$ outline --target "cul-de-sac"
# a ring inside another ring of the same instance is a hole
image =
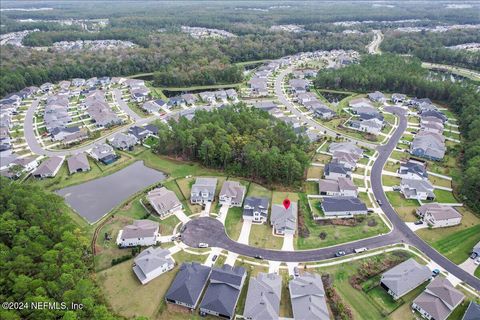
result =
[[[475,1],[337,1],[153,1],[56,1],[2,1],[0,8],[0,244],[1,260],[0,275],[1,319],[238,319],[257,320],[280,319],[317,320],[337,319],[480,320],[480,31],[480,4]]]

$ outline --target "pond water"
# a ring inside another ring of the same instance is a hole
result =
[[[162,172],[146,167],[142,161],[138,161],[123,169],[110,175],[77,185],[58,190],[56,193],[64,197],[67,203],[80,215],[92,224],[99,220],[105,215],[132,195],[141,190],[155,183],[165,180],[166,175]]]

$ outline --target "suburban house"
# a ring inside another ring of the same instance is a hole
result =
[[[412,308],[418,311],[423,318],[430,320],[443,320],[447,319],[454,309],[462,302],[465,297],[463,293],[456,289],[454,287],[446,278],[438,277],[431,282],[419,296],[415,298],[412,304]]]
[[[256,108],[261,109],[267,111],[271,109],[278,108],[278,105],[272,101],[258,101],[260,102],[256,102],[253,106]]]
[[[394,300],[398,299],[419,286],[430,278],[432,274],[430,270],[427,266],[421,265],[412,258],[410,258],[382,274],[381,279],[381,286],[392,296]]]
[[[391,98],[392,102],[397,103],[402,103],[406,100],[406,96],[405,94],[395,93],[393,94],[392,94]]]
[[[302,105],[303,105],[308,102],[314,101],[318,101],[317,96],[312,92],[308,92],[304,93],[301,93],[297,94],[296,99],[296,101]]]
[[[424,204],[418,208],[416,210],[417,215],[423,219],[423,221],[433,228],[441,227],[445,227],[457,225],[461,223],[462,215],[456,210],[453,207],[436,203],[430,203],[428,204]]]
[[[476,257],[480,257],[480,241],[473,247],[472,251],[472,255],[476,255]]]
[[[204,92],[199,93],[199,94],[200,97],[203,102],[210,103],[210,104],[215,102],[216,100],[215,93],[213,92],[206,91]]]
[[[193,94],[189,93],[181,95],[182,99],[184,100],[187,105],[194,105],[198,100],[197,96]]]
[[[115,148],[121,150],[132,150],[133,148],[138,142],[137,138],[133,135],[120,132],[119,132],[109,139],[110,144]]]
[[[227,264],[219,268],[213,268],[210,275],[210,280],[200,305],[200,314],[208,314],[228,319],[233,319],[235,316],[235,310],[247,273],[243,267],[233,267]]]
[[[350,108],[355,109],[361,107],[368,107],[373,109],[376,110],[368,99],[364,98],[357,98],[359,99],[354,99],[349,101],[349,107],[352,107]]]
[[[319,180],[319,194],[325,196],[341,196],[358,197],[358,188],[353,183],[351,179],[342,177],[340,177],[336,180],[332,180],[324,179]]]
[[[309,87],[309,83],[307,80],[301,79],[292,79],[288,81],[292,91],[297,94],[307,92]]]
[[[139,103],[145,101],[148,96],[150,92],[150,91],[148,88],[144,87],[139,87],[131,89],[131,99]]]
[[[228,99],[235,101],[238,100],[238,96],[236,90],[234,89],[228,89],[224,92],[226,92]]]
[[[160,217],[163,218],[169,215],[178,210],[182,209],[182,204],[174,192],[164,187],[160,187],[152,190],[148,192],[147,197],[148,201],[155,210]]]
[[[383,121],[383,118],[384,119],[382,114],[380,114],[379,110],[370,105],[358,104],[360,105],[354,105],[351,110],[353,114],[357,115],[358,116],[360,120],[364,121],[365,120],[378,119],[376,120]]]
[[[361,214],[367,214],[367,207],[362,201],[355,197],[325,197],[321,203],[321,206],[325,216],[351,216]]]
[[[320,106],[318,107],[314,107],[313,110],[314,116],[315,116],[323,120],[329,120],[336,116],[338,114],[332,110],[326,107]]]
[[[86,79],[79,78],[76,78],[72,79],[72,85],[76,87],[80,87],[84,85],[86,81],[84,80]]]
[[[175,278],[169,288],[165,296],[166,302],[171,303],[188,308],[192,310],[196,309],[203,291],[207,284],[211,272],[211,268],[195,262],[190,263],[186,262],[181,265]]]
[[[268,91],[268,86],[267,79],[265,78],[254,77],[248,81],[248,83],[251,89],[251,94],[258,97],[263,96],[268,96],[269,92]]]
[[[380,134],[381,131],[383,127],[383,122],[378,120],[379,119],[370,119],[368,120],[351,120],[349,123],[351,129],[376,135]]]
[[[142,104],[141,108],[146,112],[150,114],[157,113],[159,112],[161,108],[165,106],[166,104],[163,100],[159,99],[160,100],[156,100],[148,101]]]
[[[420,129],[423,131],[437,133],[437,134],[442,135],[444,130],[444,126],[443,123],[439,122],[431,121],[421,121],[420,125]],[[429,117],[427,118],[431,118],[433,117]]]
[[[151,220],[135,220],[133,224],[125,226],[122,230],[120,230],[116,240],[116,244],[121,248],[125,247],[140,246],[147,246],[156,245],[160,236],[159,229],[159,223]]]
[[[427,200],[435,200],[435,195],[433,191],[434,189],[433,185],[427,180],[408,179],[402,178],[400,185],[400,190],[406,199]]]
[[[386,98],[384,94],[378,91],[375,91],[375,92],[367,94],[368,98],[372,101],[375,102],[379,102],[384,103],[386,100]]]
[[[134,260],[133,270],[136,275],[142,284],[145,284],[164,273],[174,268],[175,264],[174,260],[172,259],[170,251],[168,249],[158,248],[149,247],[140,253]]]
[[[278,275],[274,273],[260,273],[255,277],[250,277],[243,316],[246,320],[275,320],[279,319],[279,314],[282,285],[282,278]]]
[[[35,156],[26,156],[28,157],[21,158],[17,158],[13,161],[13,165],[17,165],[21,167],[23,172],[29,172],[37,168],[39,164],[38,163]]]
[[[400,178],[420,180],[428,179],[428,175],[425,164],[421,162],[413,160],[410,159],[410,160],[405,163],[401,163],[399,168],[398,170],[398,174]]]
[[[429,109],[427,110],[423,110],[420,112],[420,116],[423,118],[424,117],[433,117],[437,118],[443,122],[444,123],[449,119],[441,112],[437,110]]]
[[[295,278],[289,282],[289,289],[292,308],[293,312],[293,316],[295,320],[329,320],[330,318],[326,300],[326,296],[322,281],[321,276],[317,274],[304,272],[301,276]]]
[[[282,235],[289,234],[294,235],[296,231],[297,227],[297,219],[298,211],[297,202],[291,202],[291,203],[287,210],[283,205],[276,204],[272,206],[270,218],[270,222],[274,230],[275,234]]]
[[[269,199],[265,198],[251,197],[247,197],[245,200],[243,212],[243,220],[251,220],[258,223],[263,223],[267,221],[269,205]]]
[[[356,168],[356,162],[363,157],[363,150],[354,143],[352,142],[347,142],[335,143],[335,142],[330,144],[329,148],[329,152],[332,153],[332,158],[333,162],[339,163],[350,169]]]
[[[137,140],[138,141],[142,142],[148,137],[154,134],[146,127],[145,127],[134,126],[129,128],[128,133],[129,135],[133,135]]]
[[[351,176],[351,169],[350,169],[346,167],[342,164],[334,161],[332,161],[324,166],[324,175],[325,179],[332,180],[338,180],[339,177],[348,178]]]
[[[462,320],[476,320],[480,319],[480,304],[471,301],[464,315],[463,316]]]
[[[62,165],[64,161],[63,157],[54,156],[49,158],[43,162],[32,172],[32,176],[36,178],[40,178],[41,179],[49,177],[54,177],[58,172]]]
[[[93,148],[88,151],[91,157],[98,161],[99,161],[106,165],[110,164],[116,161],[118,158],[112,146],[109,145],[104,143],[98,143],[100,144],[96,144]]]
[[[67,164],[69,171],[70,175],[78,172],[85,172],[90,170],[90,167],[88,159],[85,153],[77,153],[67,159]]]
[[[437,133],[425,131],[422,130],[416,134],[414,139],[410,147],[410,153],[415,156],[421,157],[432,160],[442,160],[444,157],[446,149],[445,144],[445,138],[441,135]]]
[[[228,97],[226,91],[224,90],[218,90],[214,92],[215,94],[215,98],[223,102],[227,102],[228,101]]]
[[[190,200],[192,204],[204,204],[208,202],[213,202],[215,195],[217,180],[216,178],[196,178],[195,184],[192,187],[191,191]]]
[[[219,196],[219,203],[222,205],[227,205],[237,207],[241,207],[243,202],[244,197],[246,192],[246,187],[242,185],[237,181],[225,181],[222,186]]]

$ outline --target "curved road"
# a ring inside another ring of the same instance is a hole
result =
[[[254,247],[236,242],[228,237],[222,223],[216,219],[208,217],[193,219],[188,222],[185,229],[182,233],[182,241],[192,247],[197,247],[200,242],[208,243],[210,246],[217,247],[242,255],[251,257],[260,256],[268,260],[290,262],[309,262],[332,258],[337,250],[343,250],[349,254],[353,252],[353,248],[366,247],[372,249],[392,244],[404,242],[416,247],[437,264],[456,277],[476,289],[480,291],[480,280],[466,272],[431,247],[413,232],[407,226],[399,217],[385,195],[382,184],[382,170],[387,160],[407,127],[407,119],[405,110],[397,107],[386,107],[388,111],[396,114],[399,119],[399,124],[388,143],[377,148],[379,155],[373,166],[371,176],[372,189],[376,199],[381,200],[383,210],[394,226],[393,230],[388,234],[326,248],[300,251],[281,251]]]

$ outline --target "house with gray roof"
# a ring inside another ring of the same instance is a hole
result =
[[[424,117],[434,117],[440,119],[444,124],[448,119],[441,111],[429,109],[427,110],[423,110],[420,112],[420,116],[423,118]]]
[[[206,91],[204,92],[199,93],[199,95],[202,101],[208,103],[212,103],[216,101],[215,93],[214,92]]]
[[[236,101],[238,99],[238,95],[235,89],[228,89],[224,92],[226,92],[228,99]]]
[[[130,225],[125,226],[122,230],[120,230],[116,240],[116,244],[120,247],[147,246],[156,245],[160,236],[159,229],[159,223],[148,219],[142,220],[136,220]]]
[[[358,197],[358,187],[354,185],[351,179],[342,177],[340,177],[336,180],[332,180],[324,179],[319,180],[319,194],[322,196],[341,196]]]
[[[292,91],[293,92],[297,94],[308,92],[307,91],[309,86],[309,82],[307,80],[303,79],[292,79],[288,81]]]
[[[420,180],[428,179],[428,175],[425,164],[422,162],[417,161],[413,160],[409,160],[405,163],[401,163],[398,172],[399,177],[402,178]]]
[[[371,101],[376,102],[380,102],[382,103],[386,101],[386,98],[384,94],[379,91],[375,91],[375,92],[367,94],[368,97]]]
[[[254,76],[253,78],[248,81],[251,90],[251,94],[255,96],[268,96],[269,92],[268,91],[268,85],[266,77],[262,78]]]
[[[430,278],[432,273],[428,267],[424,265],[421,265],[412,258],[411,258],[394,267],[382,274],[381,279],[381,286],[392,296],[394,300],[398,299],[419,286]]]
[[[419,296],[415,298],[412,304],[412,308],[420,313],[423,318],[430,320],[445,320],[462,301],[465,297],[463,293],[456,289],[454,287],[446,278],[438,277],[431,282]]]
[[[414,139],[411,144],[410,149],[410,153],[415,156],[437,161],[443,159],[446,151],[445,138],[441,135],[437,133],[433,132],[424,131],[422,130],[416,134]]]
[[[255,277],[250,278],[243,317],[249,320],[275,320],[279,319],[279,313],[282,285],[282,279],[279,275],[272,273],[260,273]]]
[[[104,143],[99,143],[95,145],[88,152],[92,158],[105,164],[110,164],[117,160],[117,156],[112,146],[109,145]]]
[[[336,116],[338,114],[337,113],[329,108],[322,105],[318,106],[316,106],[312,107],[314,116],[319,118],[323,120],[329,120]]]
[[[193,94],[189,93],[185,93],[187,94],[182,94],[181,97],[185,102],[187,105],[191,105],[195,104],[198,100],[197,96]]]
[[[88,159],[85,153],[77,153],[67,159],[67,163],[70,175],[79,172],[85,172],[90,170],[90,167]]]
[[[393,94],[392,94],[391,98],[392,102],[396,103],[400,103],[405,101],[406,100],[406,96],[405,94],[395,93]]]
[[[242,267],[233,267],[227,264],[219,268],[213,268],[210,275],[210,280],[200,305],[200,314],[208,314],[227,319],[233,319],[235,316],[235,311],[238,300],[247,275],[246,270]]]
[[[147,101],[142,104],[141,107],[144,111],[150,114],[158,113],[160,111],[161,107],[165,105],[165,102],[162,100],[154,100],[150,101]],[[157,102],[157,101],[161,101],[162,102]]]
[[[190,200],[192,204],[204,204],[208,202],[213,202],[215,195],[217,180],[216,178],[206,178],[198,177],[192,187],[190,196]]]
[[[49,177],[54,177],[58,172],[62,165],[64,161],[64,157],[55,156],[49,158],[40,164],[37,168],[37,169],[32,172],[32,176],[36,178],[40,178],[41,179]]]
[[[480,318],[480,304],[471,301],[462,319],[463,320],[479,320]]]
[[[171,254],[169,250],[158,247],[159,248],[149,247],[140,253],[134,260],[133,270],[135,274],[141,283],[145,284],[149,282],[164,273],[174,268],[175,262],[171,256]]]
[[[313,273],[303,273],[301,276],[297,277],[289,282],[289,288],[291,303],[293,311],[293,316],[295,320],[329,320],[330,317],[327,305],[325,292],[322,281],[321,276]]]
[[[368,133],[376,135],[380,134],[381,131],[383,127],[383,122],[379,121],[375,119],[370,119],[368,120],[351,120],[349,123],[350,128],[354,130]]]
[[[406,199],[427,200],[435,200],[434,188],[432,184],[428,180],[424,180],[410,179],[402,178],[400,185],[400,190]]]
[[[480,257],[480,241],[473,247],[472,252],[472,254],[476,254],[476,257]]]
[[[322,210],[325,216],[352,216],[362,214],[367,214],[367,208],[365,204],[359,199],[355,197],[325,197],[321,203]]]
[[[349,107],[351,107],[353,109],[364,107],[374,108],[372,104],[368,99],[364,98],[356,98],[358,99],[353,99],[349,101]]]
[[[340,163],[333,161],[332,161],[325,165],[324,170],[324,175],[325,179],[332,180],[337,180],[339,177],[348,178],[351,176],[352,171],[344,165]]]
[[[188,308],[192,310],[195,310],[200,300],[201,295],[207,284],[211,271],[210,267],[194,262],[189,263],[185,261],[179,268],[179,270],[175,278],[171,284],[165,296],[166,303],[171,303]]]
[[[13,162],[14,165],[17,165],[21,167],[23,172],[29,172],[37,168],[39,164],[38,163],[35,156],[28,156],[26,157],[20,158],[16,158]],[[3,159],[2,157],[2,161],[3,163]]]
[[[133,135],[120,132],[119,132],[109,139],[110,144],[115,148],[121,150],[132,150],[134,146],[138,143],[138,139]]]
[[[235,207],[241,207],[243,203],[244,198],[246,191],[246,187],[241,184],[237,181],[232,181],[228,180],[223,183],[222,188],[219,195],[219,203],[222,205],[227,205]]]
[[[272,206],[270,218],[270,222],[274,230],[275,234],[282,235],[289,234],[294,235],[296,231],[297,227],[297,221],[298,209],[297,202],[291,202],[291,203],[287,210],[283,205],[276,204]]]
[[[423,205],[416,209],[416,212],[419,217],[432,228],[452,226],[457,225],[461,223],[462,215],[456,210],[453,207],[436,203],[428,203]]]
[[[249,196],[245,200],[243,212],[243,220],[250,220],[257,223],[263,223],[267,221],[269,205],[269,199],[266,198],[254,197]]]
[[[166,217],[178,210],[182,210],[182,204],[174,192],[164,187],[160,187],[152,190],[147,193],[147,199],[152,207],[153,207],[158,215],[162,218]]]
[[[258,109],[261,109],[267,111],[276,108],[278,108],[278,105],[272,101],[258,101],[260,102],[256,102],[253,106]]]

